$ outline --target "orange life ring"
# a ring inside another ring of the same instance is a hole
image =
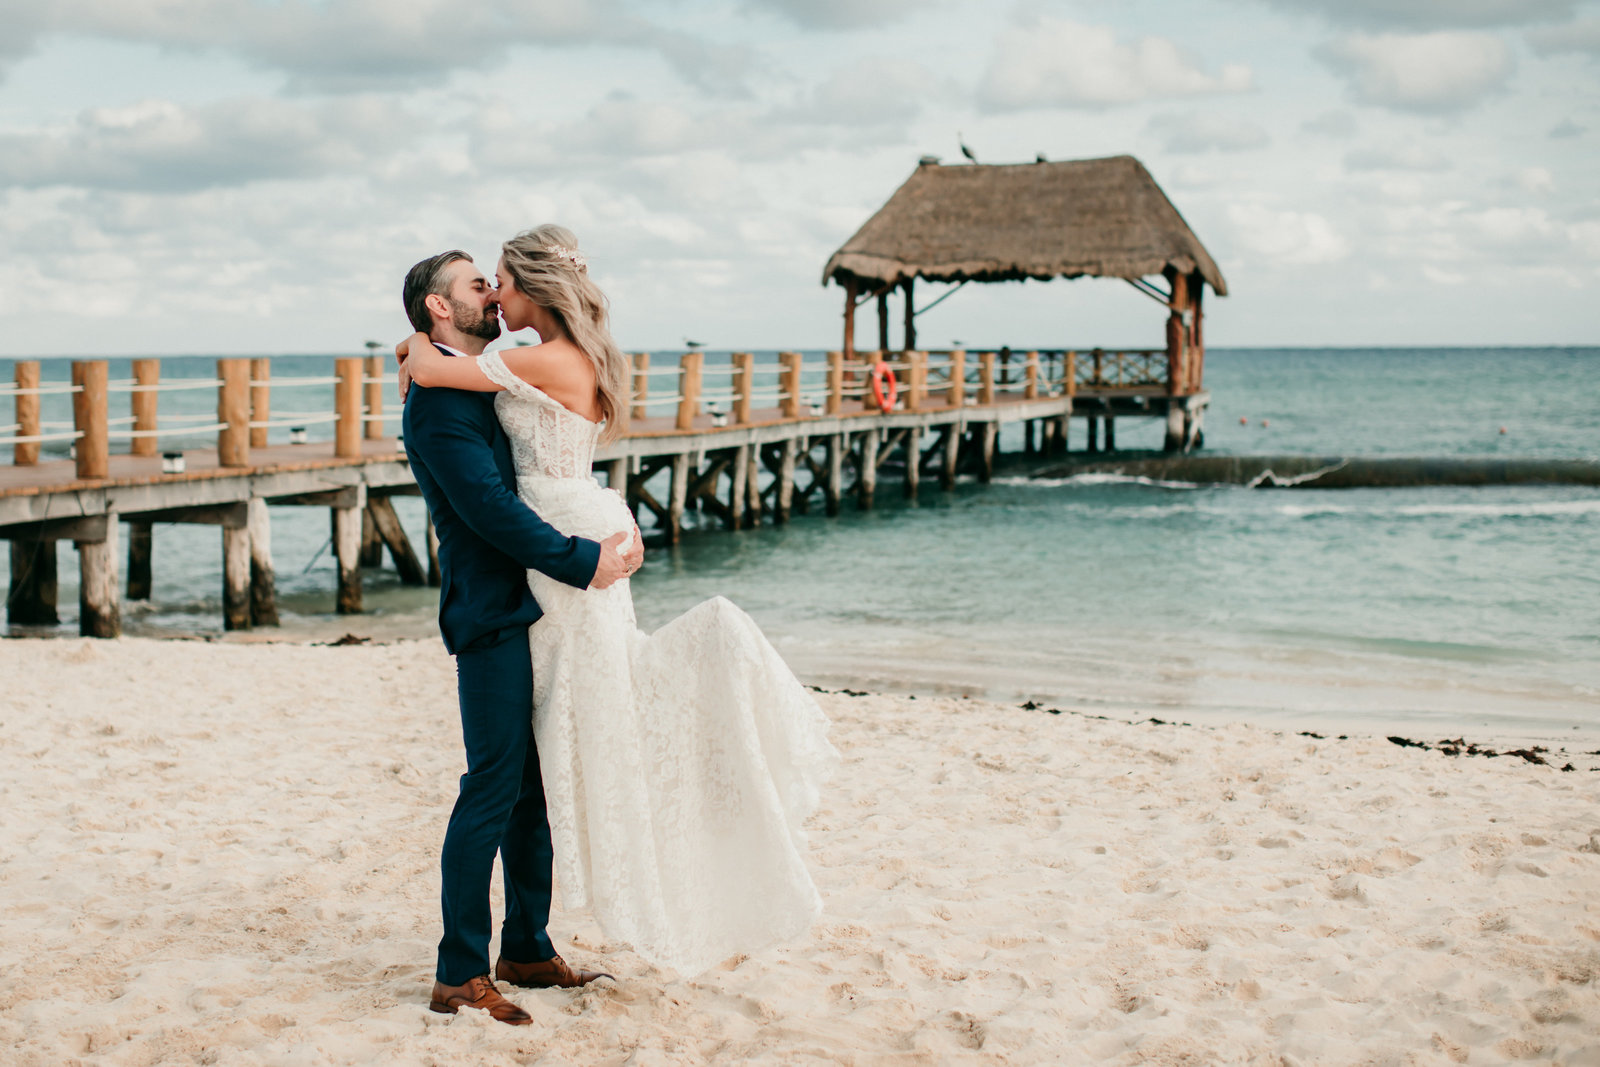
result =
[[[888,413],[894,406],[897,399],[897,380],[891,367],[885,361],[878,361],[872,368],[870,373],[873,395],[881,411]]]

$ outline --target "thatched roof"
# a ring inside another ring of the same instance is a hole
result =
[[[912,277],[941,281],[994,281],[1089,276],[1135,279],[1160,274],[1168,265],[1185,274],[1198,269],[1219,296],[1228,292],[1217,265],[1142,164],[1129,155],[1098,159],[1009,165],[921,165],[874,216],[830,258],[822,277],[844,283],[851,275],[871,289]]]

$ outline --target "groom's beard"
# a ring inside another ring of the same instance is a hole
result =
[[[487,308],[476,308],[471,305],[451,300],[452,325],[463,334],[491,341],[500,336],[501,328],[498,313],[498,305],[491,305]]]

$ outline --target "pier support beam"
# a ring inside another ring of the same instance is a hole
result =
[[[363,568],[374,569],[381,567],[383,559],[384,543],[378,532],[374,517],[371,511],[373,500],[369,498],[367,509],[363,511],[361,537],[360,564]]]
[[[360,614],[362,610],[362,591],[360,563],[362,523],[366,494],[364,486],[357,486],[353,504],[347,505],[342,503],[331,508],[332,526],[332,540],[336,558],[338,575],[335,610],[337,614]]]
[[[980,479],[986,483],[991,481],[994,471],[998,433],[998,422],[984,422],[980,428]]]
[[[275,594],[275,571],[272,555],[270,518],[267,502],[259,498],[251,498],[247,505],[247,530],[249,537],[250,569],[250,619],[253,626],[279,626]]]
[[[1167,410],[1163,449],[1167,452],[1180,452],[1184,450],[1186,438],[1186,413],[1183,406],[1177,402],[1171,402]]]
[[[1085,451],[1089,453],[1096,453],[1100,452],[1099,439],[1099,417],[1094,415],[1086,416],[1086,434]]]
[[[843,456],[847,449],[845,434],[834,434],[827,437],[826,448],[827,477],[824,484],[825,512],[829,517],[839,514],[842,493],[843,473]]]
[[[956,484],[960,445],[962,436],[957,424],[951,423],[945,431],[943,441],[943,451],[941,471],[941,487],[946,491],[953,490]]]
[[[58,587],[57,542],[52,536],[36,539],[15,538],[10,541],[10,581],[7,602],[7,622],[14,625],[55,625],[59,623],[57,608]]]
[[[688,482],[690,477],[690,456],[686,453],[680,453],[672,457],[671,461],[668,518],[666,526],[667,539],[669,543],[676,543],[681,539],[683,519],[687,497]]]
[[[366,513],[372,522],[381,548],[386,548],[403,585],[417,586],[424,585],[427,578],[388,496],[369,496]]]
[[[922,433],[920,427],[913,426],[906,429],[904,437],[905,472],[904,490],[907,497],[915,500],[920,486],[921,464],[921,441]]]
[[[779,524],[788,523],[793,506],[796,457],[798,449],[796,438],[790,437],[782,442],[779,449],[779,462],[777,474],[777,486],[775,494],[774,522]]]
[[[223,623],[225,631],[247,630],[251,625],[250,596],[251,590],[251,550],[249,526],[222,526],[223,569]]]
[[[151,523],[135,521],[128,524],[127,589],[126,594],[128,601],[146,601],[151,598],[153,579],[152,570],[153,528]]]
[[[103,638],[120,637],[121,625],[117,565],[120,524],[116,513],[107,513],[103,540],[77,541],[80,566],[80,608],[79,629],[81,636]]]
[[[733,457],[728,498],[728,514],[726,525],[731,529],[741,529],[745,524],[745,519],[748,473],[750,458],[749,446],[741,445],[733,448]]]
[[[746,491],[746,508],[747,516],[745,521],[747,527],[760,527],[762,519],[762,500],[759,481],[760,472],[762,464],[759,444],[752,444],[748,446],[748,458],[745,465],[746,471],[745,487]]]
[[[860,434],[860,458],[857,485],[858,507],[863,510],[870,510],[873,505],[877,480],[878,459],[877,455],[879,431],[875,428],[866,430]]]
[[[1115,438],[1115,418],[1109,414],[1104,417],[1104,449],[1107,453],[1116,451]]]

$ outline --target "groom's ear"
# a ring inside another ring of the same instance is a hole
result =
[[[430,293],[425,298],[424,303],[431,316],[434,323],[447,322],[451,321],[451,308],[447,299],[442,294]]]

